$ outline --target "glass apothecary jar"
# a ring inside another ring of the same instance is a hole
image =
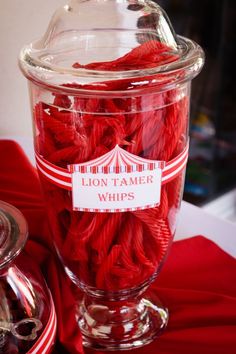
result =
[[[78,305],[76,316],[83,335],[84,345],[108,350],[133,348],[149,343],[167,325],[168,311],[154,300],[142,295],[161,269],[173,239],[182,193],[185,169],[188,155],[188,131],[190,90],[191,80],[200,72],[204,59],[203,50],[193,41],[176,35],[164,11],[152,1],[102,0],[77,1],[73,0],[55,13],[44,37],[21,50],[20,66],[29,83],[33,120],[36,161],[45,196],[50,224],[56,250],[71,280],[84,291],[84,301]]]

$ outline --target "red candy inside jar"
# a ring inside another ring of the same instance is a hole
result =
[[[117,145],[128,152],[147,159],[168,162],[179,156],[187,146],[187,138],[189,105],[188,84],[182,84],[179,88],[157,93],[152,91],[152,87],[145,87],[142,95],[135,93],[130,96],[128,89],[133,83],[116,80],[115,82],[106,82],[109,92],[115,86],[116,91],[123,91],[126,87],[128,92],[110,97],[103,93],[85,97],[53,93],[54,97],[53,104],[40,101],[34,105],[34,117],[36,130],[35,141],[36,152],[48,162],[58,167],[66,170],[68,165],[81,163],[95,159],[109,152]],[[50,223],[57,249],[65,265],[72,271],[75,278],[90,286],[100,289],[115,291],[140,285],[155,273],[162,260],[173,237],[176,215],[181,200],[183,173],[183,169],[169,182],[162,185],[161,192],[160,205],[154,208],[118,213],[73,211],[71,191],[56,184],[44,174],[40,173],[48,208]],[[147,42],[117,61],[97,65],[118,70],[131,63],[143,60],[143,66],[154,64],[148,60]],[[114,193],[111,198],[118,200],[122,198],[132,198],[132,183],[148,183],[148,178],[134,181],[128,177],[125,181],[118,173],[114,178],[114,183],[118,188],[125,184],[130,186],[130,193]],[[84,178],[84,183],[99,185],[99,179]],[[152,50],[156,52],[157,43],[151,42],[149,57],[153,58]],[[146,58],[141,58],[144,50]],[[96,63],[87,66],[96,67]],[[104,196],[101,191],[100,197]]]

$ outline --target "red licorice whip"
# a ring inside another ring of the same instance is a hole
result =
[[[65,168],[70,164],[76,164],[91,160],[106,153],[118,145],[129,152],[147,159],[169,161],[182,152],[186,144],[188,113],[188,96],[178,97],[178,88],[159,93],[152,90],[146,94],[133,97],[120,94],[113,98],[99,96],[81,97],[73,97],[62,94],[55,94],[54,104],[50,105],[40,102],[33,108],[36,124],[36,151],[45,159],[57,166]],[[161,201],[158,207],[138,211],[119,213],[101,213],[73,211],[71,193],[51,183],[41,175],[48,206],[49,219],[56,246],[64,262],[80,281],[95,288],[112,291],[116,291],[137,286],[149,279],[157,270],[166,253],[173,236],[173,227],[181,196],[182,172],[176,178],[162,187],[161,194]],[[163,44],[156,41],[149,41],[137,47],[121,58],[110,62],[91,63],[86,65],[74,64],[74,68],[113,71],[150,68],[176,60],[177,56],[170,53],[170,49]],[[88,90],[129,91],[136,80],[125,79],[82,86]],[[131,109],[135,98],[135,110]],[[67,86],[77,87],[72,84]]]

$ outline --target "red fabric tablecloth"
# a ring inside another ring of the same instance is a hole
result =
[[[236,260],[225,253],[212,242],[201,236],[198,236],[181,241],[175,242],[160,275],[152,286],[152,290],[158,293],[159,298],[169,308],[170,318],[168,326],[165,332],[151,344],[131,352],[137,354],[234,354],[236,350]],[[53,253],[42,196],[37,174],[35,170],[27,159],[19,145],[11,141],[1,140],[0,145],[0,199],[12,204],[21,210],[29,223],[29,239],[26,246],[26,250],[37,262],[40,266],[52,292],[56,308],[58,320],[58,325],[56,353],[84,353],[81,343],[81,336],[75,321],[74,313],[76,290],[65,275],[63,270]],[[84,352],[91,354],[90,349]]]

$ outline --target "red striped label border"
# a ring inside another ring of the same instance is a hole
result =
[[[185,167],[187,163],[188,159],[189,143],[187,145],[181,154],[180,154],[175,158],[165,164],[165,166],[162,171],[162,185],[167,183],[174,179]]]
[[[54,184],[60,187],[68,190],[72,190],[72,175],[73,171],[79,171],[80,173],[84,173],[89,172],[94,174],[103,172],[104,173],[113,173],[132,172],[135,170],[128,165],[122,169],[122,166],[118,166],[115,170],[113,165],[110,170],[108,165],[100,167],[99,168],[99,164],[103,163],[106,159],[105,155],[95,160],[90,161],[86,163],[68,166],[68,169],[64,169],[52,164],[46,160],[38,154],[36,154],[36,164],[39,171],[49,180]],[[133,161],[137,161],[137,165],[136,170],[141,172],[144,168],[151,170],[157,167],[162,168],[162,185],[166,184],[172,180],[185,168],[188,159],[189,143],[188,143],[182,153],[175,158],[168,162],[160,161],[155,161],[144,159],[141,160],[147,160],[142,165],[138,163],[138,158]],[[97,161],[97,164],[92,164]],[[109,153],[105,154],[108,155]]]
[[[59,167],[50,163],[37,154],[35,155],[36,159],[36,164],[39,171],[49,180],[56,185],[65,189],[72,190],[72,176],[70,172],[68,170],[59,168]]]
[[[55,341],[56,333],[57,321],[55,309],[51,294],[50,292],[50,305],[51,309],[49,318],[46,326],[44,330],[41,335],[30,350],[26,353],[29,354],[49,354]]]
[[[86,208],[78,208],[74,207],[73,209],[77,211],[95,212],[100,212],[104,213],[109,212],[122,212],[131,211],[142,210],[146,209],[153,208],[159,205],[159,203],[156,203],[147,205],[141,207],[127,208],[111,209],[113,208],[108,209],[104,209]]]

